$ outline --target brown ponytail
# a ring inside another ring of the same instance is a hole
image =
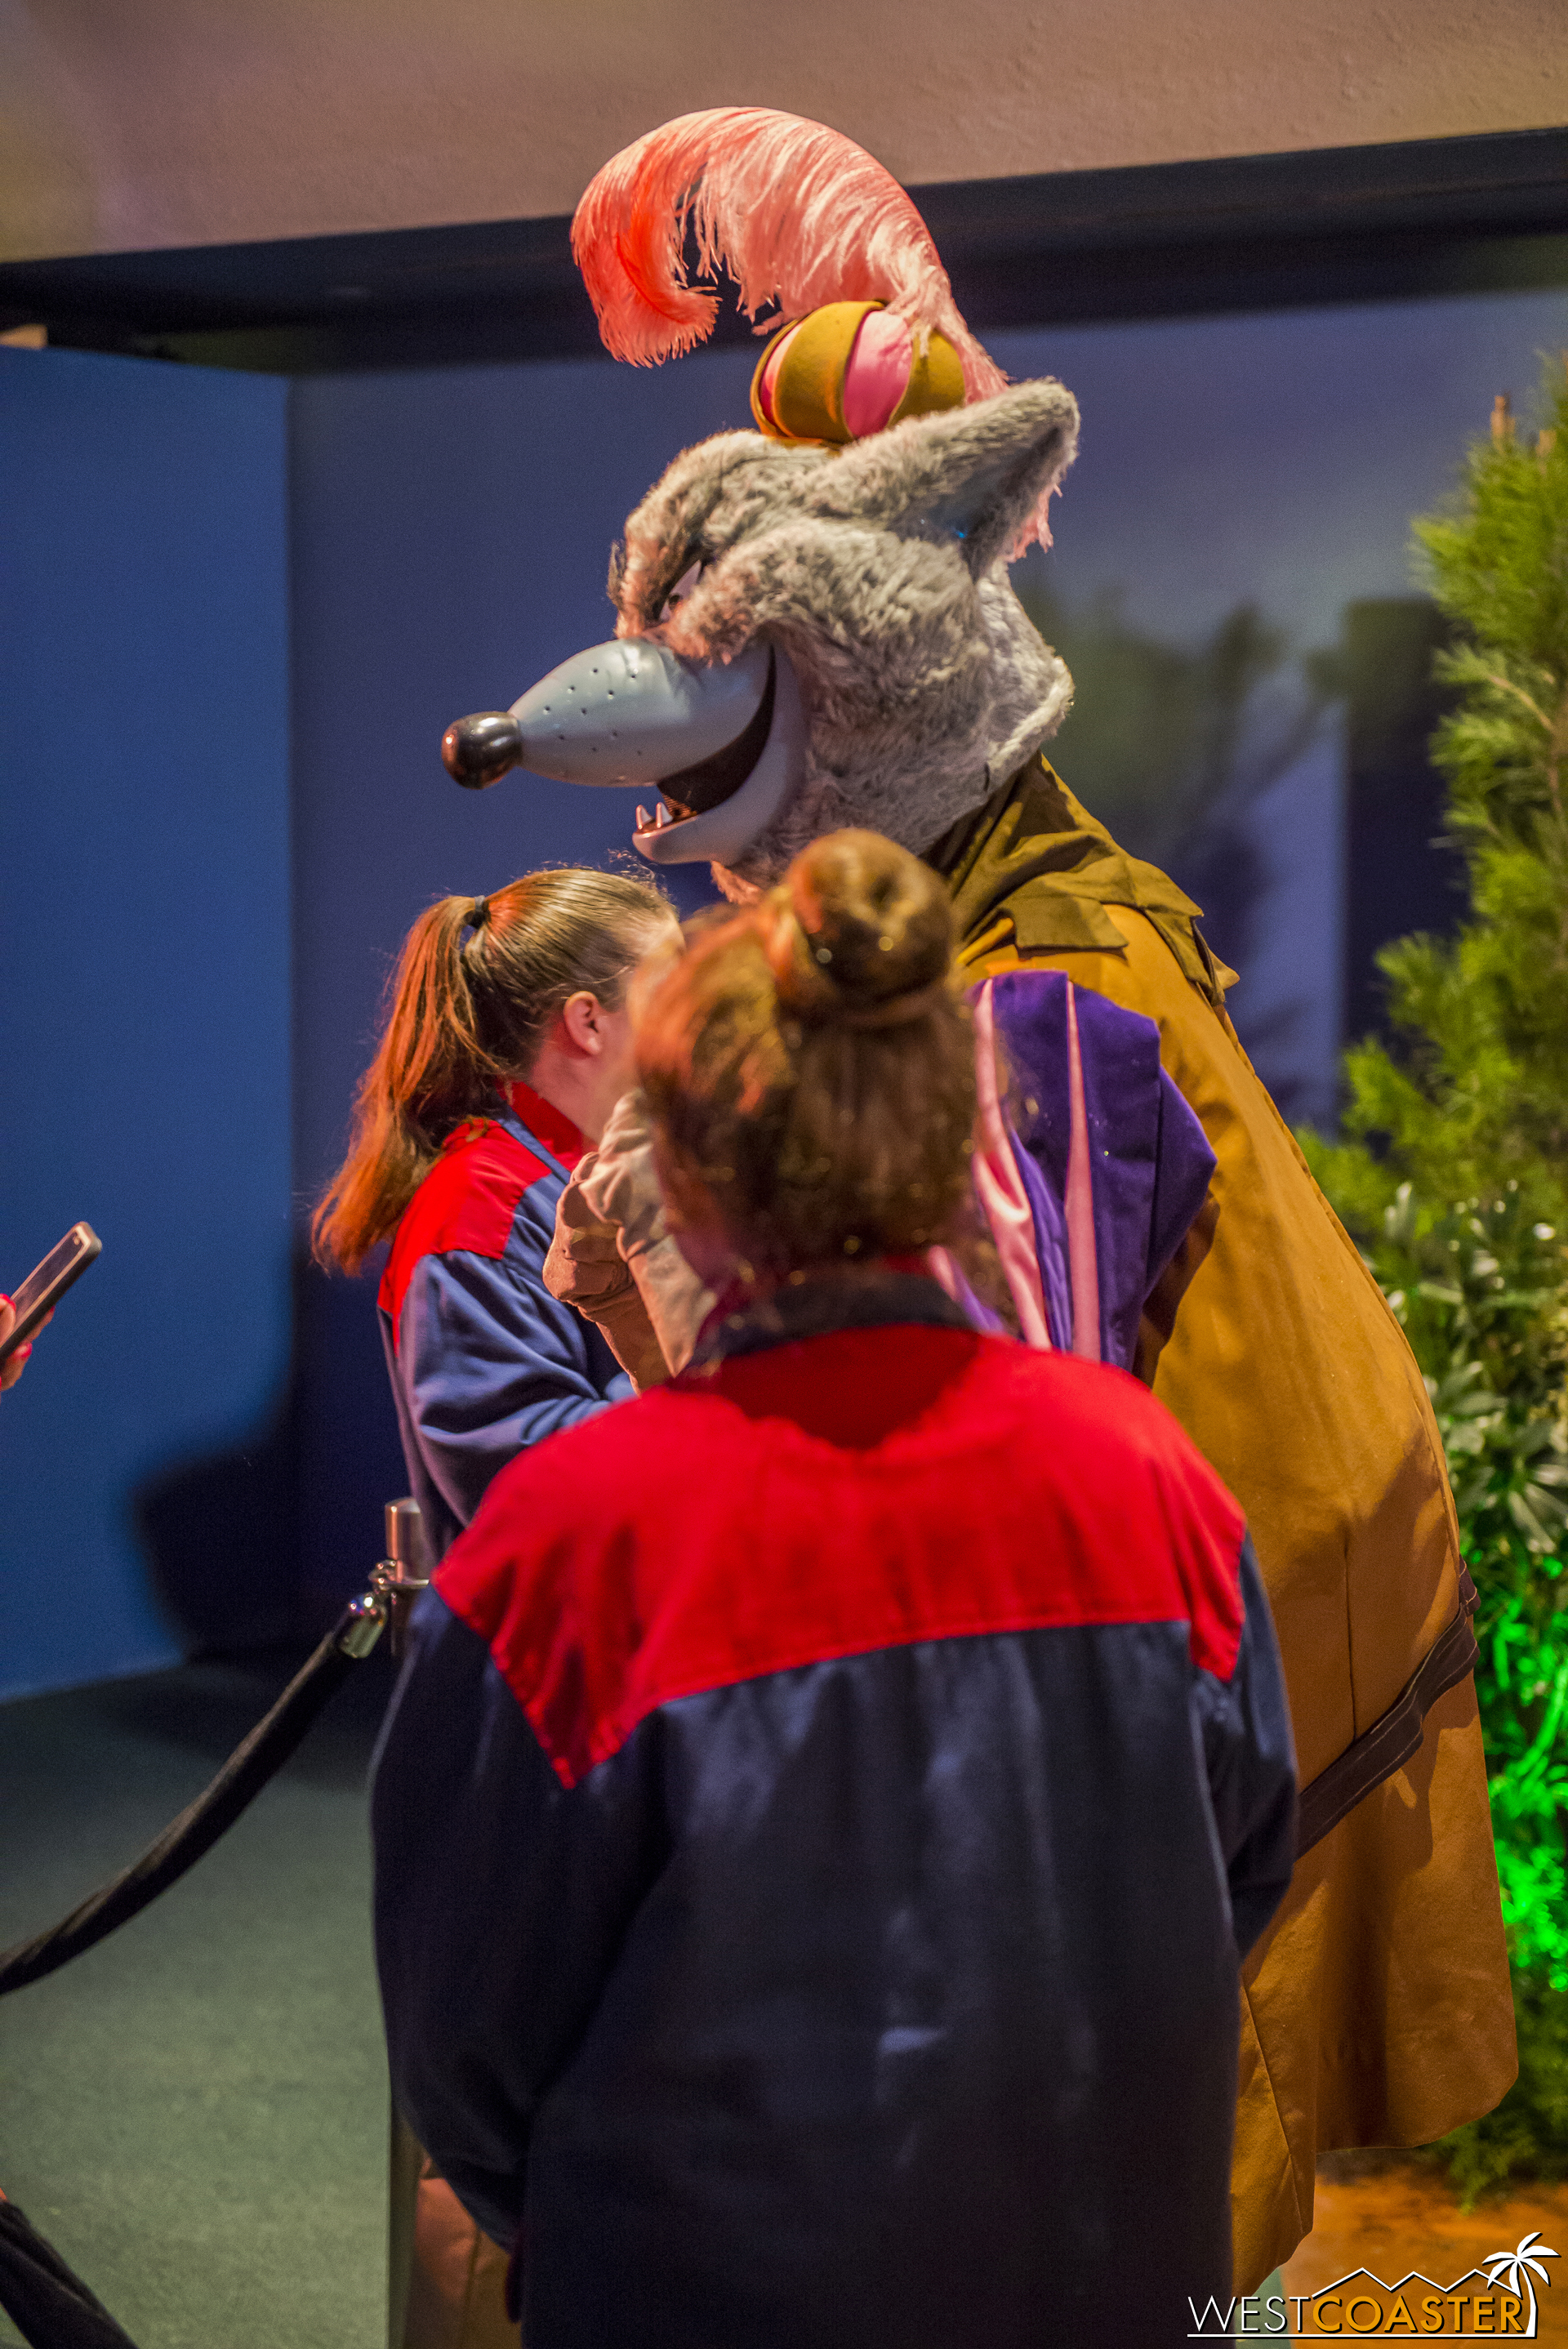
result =
[[[377,1242],[389,1236],[453,1128],[466,1117],[492,1108],[502,1088],[528,1071],[563,1003],[575,992],[589,991],[607,1009],[616,1008],[650,928],[672,917],[668,903],[655,886],[618,874],[564,867],[526,875],[483,899],[452,895],[438,900],[416,922],[405,941],[389,990],[390,1005],[377,1051],[357,1092],[349,1151],[312,1218],[314,1253],[319,1261],[356,1272]]]
[[[951,976],[954,930],[947,888],[926,865],[880,834],[851,830],[813,842],[761,902],[704,930],[637,1008],[637,1061],[666,1167],[705,1193],[738,1257],[773,1276],[800,1266],[919,1249],[951,1237],[967,1208],[975,1100],[972,1028]]]

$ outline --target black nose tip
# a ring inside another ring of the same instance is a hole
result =
[[[449,726],[442,739],[441,754],[448,771],[458,783],[473,790],[486,789],[521,761],[523,754],[521,730],[515,717],[505,711],[490,711],[468,717]]]

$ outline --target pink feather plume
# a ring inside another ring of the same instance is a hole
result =
[[[784,318],[798,317],[830,301],[878,298],[908,322],[922,345],[926,331],[940,330],[960,354],[968,401],[1004,389],[1007,378],[969,331],[954,301],[951,286],[926,225],[904,190],[882,165],[844,135],[819,123],[763,108],[728,108],[695,112],[674,119],[623,150],[597,172],[576,210],[573,250],[595,307],[605,346],[614,357],[647,365],[686,351],[710,335],[719,307],[715,293],[686,277],[685,243],[688,221],[696,231],[699,271],[706,275],[727,264],[748,316],[776,301]]]

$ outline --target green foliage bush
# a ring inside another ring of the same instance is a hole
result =
[[[1521,2075],[1496,2112],[1455,2132],[1422,2158],[1442,2168],[1467,2209],[1487,2193],[1506,2188],[1514,2179],[1559,2180],[1568,2176],[1568,1998],[1538,1976],[1516,1966],[1512,1973]]]
[[[1339,1143],[1302,1135],[1314,1171],[1370,1261],[1425,1372],[1445,1444],[1467,1558],[1480,1591],[1478,1684],[1521,2045],[1521,2080],[1496,2113],[1459,2131],[1436,2150],[1468,2199],[1513,2175],[1568,2176],[1568,1629],[1562,1561],[1568,1553],[1568,378],[1560,366],[1547,373],[1539,435],[1521,437],[1501,403],[1491,437],[1473,447],[1454,511],[1416,525],[1433,592],[1453,631],[1439,669],[1454,692],[1432,753],[1449,781],[1448,832],[1469,877],[1470,916],[1452,940],[1409,936],[1380,954],[1393,1041],[1367,1040],[1346,1054],[1347,1102]]]

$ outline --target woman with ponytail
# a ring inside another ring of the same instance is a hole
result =
[[[927,1251],[963,1236],[976,1109],[971,1017],[954,982],[952,905],[939,877],[882,835],[848,832],[812,843],[776,890],[702,930],[637,1004],[635,1053],[671,1225],[717,1301],[686,1371],[509,1468],[435,1578],[384,1736],[374,1791],[379,1960],[394,2081],[460,2198],[511,2260],[512,2309],[531,2349],[1012,2349],[1058,2338],[1164,2349],[1210,2296],[1230,2303],[1229,2178],[1241,1965],[1290,1878],[1295,1812],[1288,1711],[1265,1601],[1239,1509],[1161,1404],[1120,1370],[974,1329],[928,1269]]]
[[[560,1195],[633,1078],[626,981],[644,953],[676,933],[668,903],[651,885],[618,875],[566,867],[528,874],[485,897],[447,896],[431,905],[408,932],[394,975],[385,1030],[357,1097],[349,1151],[314,1218],[315,1250],[322,1262],[356,1272],[377,1243],[391,1243],[378,1294],[381,1325],[410,1485],[432,1557],[439,1557],[472,1515],[494,1475],[521,1450],[632,1393],[633,1382],[600,1329],[550,1295],[540,1278]],[[508,2339],[500,2259],[400,2120],[396,2124],[391,2225],[398,2349],[499,2349]]]
[[[449,895],[433,904],[407,934],[397,968],[384,1034],[358,1093],[349,1153],[315,1215],[314,1239],[319,1259],[356,1272],[377,1242],[392,1243],[379,1291],[381,1323],[410,1481],[436,1557],[470,1518],[492,1476],[514,1454],[632,1392],[633,1384],[599,1330],[550,1296],[540,1278],[561,1190],[633,1079],[626,980],[642,956],[676,928],[668,904],[651,885],[620,875],[564,867],[529,874],[481,899]]]

